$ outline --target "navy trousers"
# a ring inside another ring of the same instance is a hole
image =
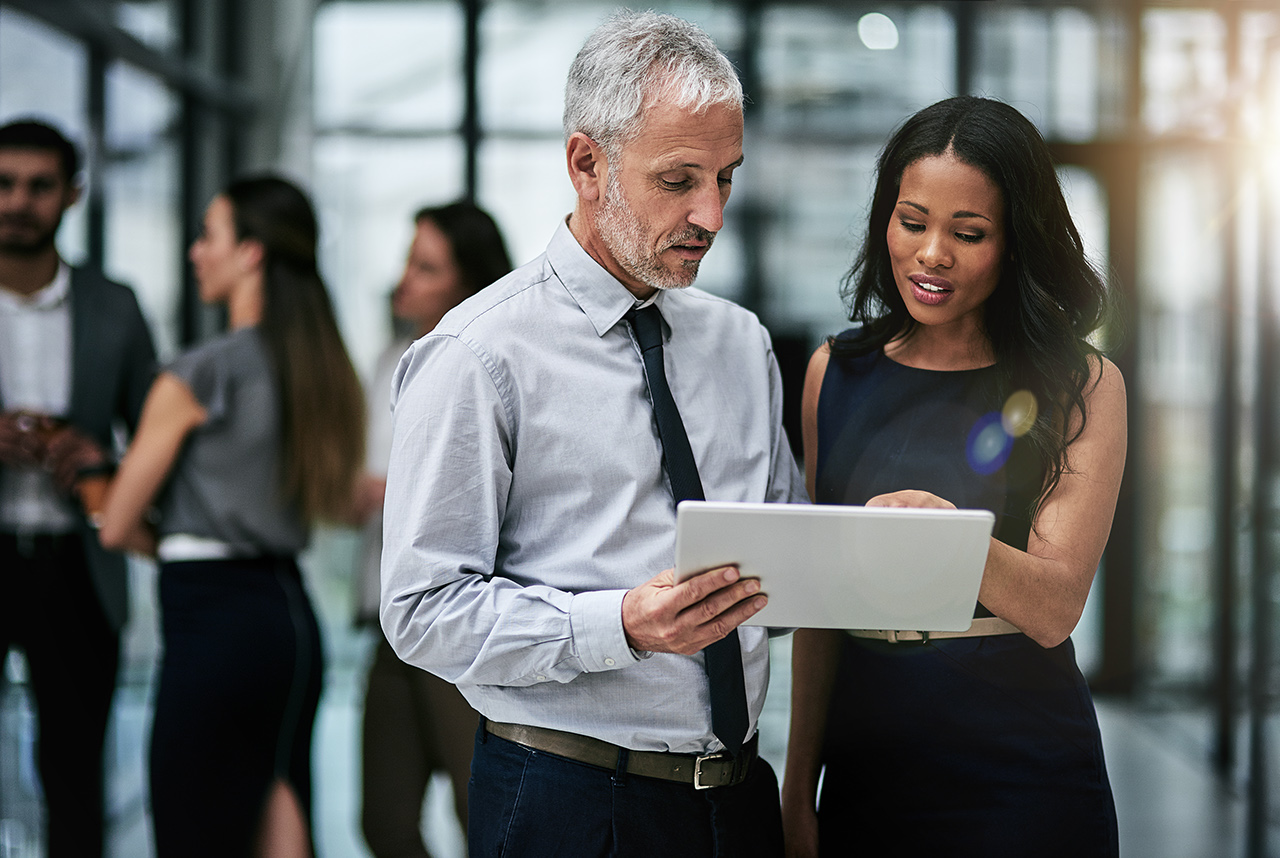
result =
[[[483,732],[483,724],[477,732],[469,791],[469,858],[594,858],[775,858],[783,853],[778,783],[772,768],[762,759],[756,759],[746,780],[737,786],[699,790],[687,785],[598,768],[537,751]]]

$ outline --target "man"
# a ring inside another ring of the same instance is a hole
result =
[[[722,567],[676,585],[668,568],[674,563],[675,501],[689,497],[736,501],[801,501],[805,491],[781,426],[782,394],[768,335],[752,313],[690,287],[722,221],[733,173],[742,161],[742,91],[731,65],[701,29],[668,15],[621,13],[591,35],[570,69],[565,106],[566,158],[578,203],[543,255],[459,306],[405,354],[393,383],[393,442],[387,489],[381,621],[400,657],[456,683],[483,717],[473,756],[469,833],[472,858],[494,855],[778,855],[782,851],[776,777],[755,754],[755,724],[765,696],[769,653],[764,629],[738,626],[765,605],[757,581]],[[681,454],[664,404],[673,398],[688,439]],[[689,470],[679,466],[691,448],[700,490],[685,491]]]
[[[102,550],[76,490],[109,469],[114,432],[135,426],[156,365],[152,340],[132,291],[88,269],[68,266],[58,254],[54,240],[65,211],[79,199],[77,150],[58,130],[38,122],[22,121],[0,127],[0,658],[16,645],[25,652],[39,731],[37,763],[46,803],[49,857],[102,855],[104,832],[103,746],[119,660],[119,636],[127,611],[125,558]]]

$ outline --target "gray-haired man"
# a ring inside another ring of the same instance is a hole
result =
[[[765,604],[757,583],[726,567],[675,585],[669,570],[674,558],[675,502],[685,497],[754,502],[803,500],[803,485],[781,426],[782,389],[768,334],[751,313],[689,286],[722,223],[734,169],[742,163],[742,92],[732,66],[701,30],[670,15],[622,13],[598,28],[575,58],[566,90],[566,157],[578,204],[542,255],[455,309],[403,357],[393,386],[394,436],[387,492],[381,619],[385,633],[401,657],[456,683],[483,718],[474,755],[469,827],[472,855],[777,855],[782,850],[776,776],[755,754],[755,726],[765,695],[769,653],[764,629],[738,626]],[[736,697],[738,721],[713,718],[714,701]],[[671,435],[668,405],[678,410],[679,441]]]

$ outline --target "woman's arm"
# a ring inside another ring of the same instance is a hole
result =
[[[150,553],[154,551],[154,538],[145,521],[146,513],[168,476],[189,433],[206,420],[206,412],[185,383],[172,373],[161,373],[153,384],[144,403],[138,428],[122,460],[109,489],[100,522],[99,537],[107,549]]]
[[[1079,620],[1109,535],[1125,463],[1127,439],[1126,393],[1122,375],[1112,362],[1102,359],[1097,364],[1098,377],[1092,380],[1085,397],[1086,420],[1084,432],[1067,450],[1066,467],[1057,486],[1041,506],[1030,533],[1026,553],[993,540],[979,594],[980,601],[995,614],[1009,621],[1043,646],[1052,647],[1067,639]]]
[[[789,735],[781,796],[782,814],[787,858],[813,858],[818,855],[817,789],[822,766],[821,754],[826,730],[829,703],[839,662],[843,631],[828,629],[798,629],[792,637],[792,679]]]
[[[818,848],[816,801],[828,704],[837,668],[842,632],[822,629],[800,629],[793,634],[790,731],[782,790],[782,810],[787,858],[816,857]],[[817,403],[830,353],[824,344],[812,357],[806,375],[802,403],[802,423],[806,482],[811,499],[815,496],[817,447]]]
[[[1086,389],[1084,406],[1088,417],[1083,433],[1068,447],[1066,467],[1059,482],[1035,516],[1025,553],[992,538],[978,600],[997,616],[1007,620],[1044,647],[1053,647],[1066,640],[1078,622],[1108,538],[1125,463],[1127,436],[1125,386],[1120,372],[1111,362],[1101,358],[1095,365],[1095,377]],[[913,506],[952,505],[924,492],[897,492],[872,498],[867,505]],[[1080,414],[1074,415],[1072,428],[1079,425]]]

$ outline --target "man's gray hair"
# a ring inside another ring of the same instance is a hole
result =
[[[610,159],[639,133],[646,111],[658,98],[696,113],[712,105],[724,104],[741,110],[743,102],[742,86],[731,63],[701,28],[678,17],[652,12],[621,11],[609,18],[590,35],[573,62],[567,77],[563,123],[566,142],[575,131],[584,133],[604,149]]]

